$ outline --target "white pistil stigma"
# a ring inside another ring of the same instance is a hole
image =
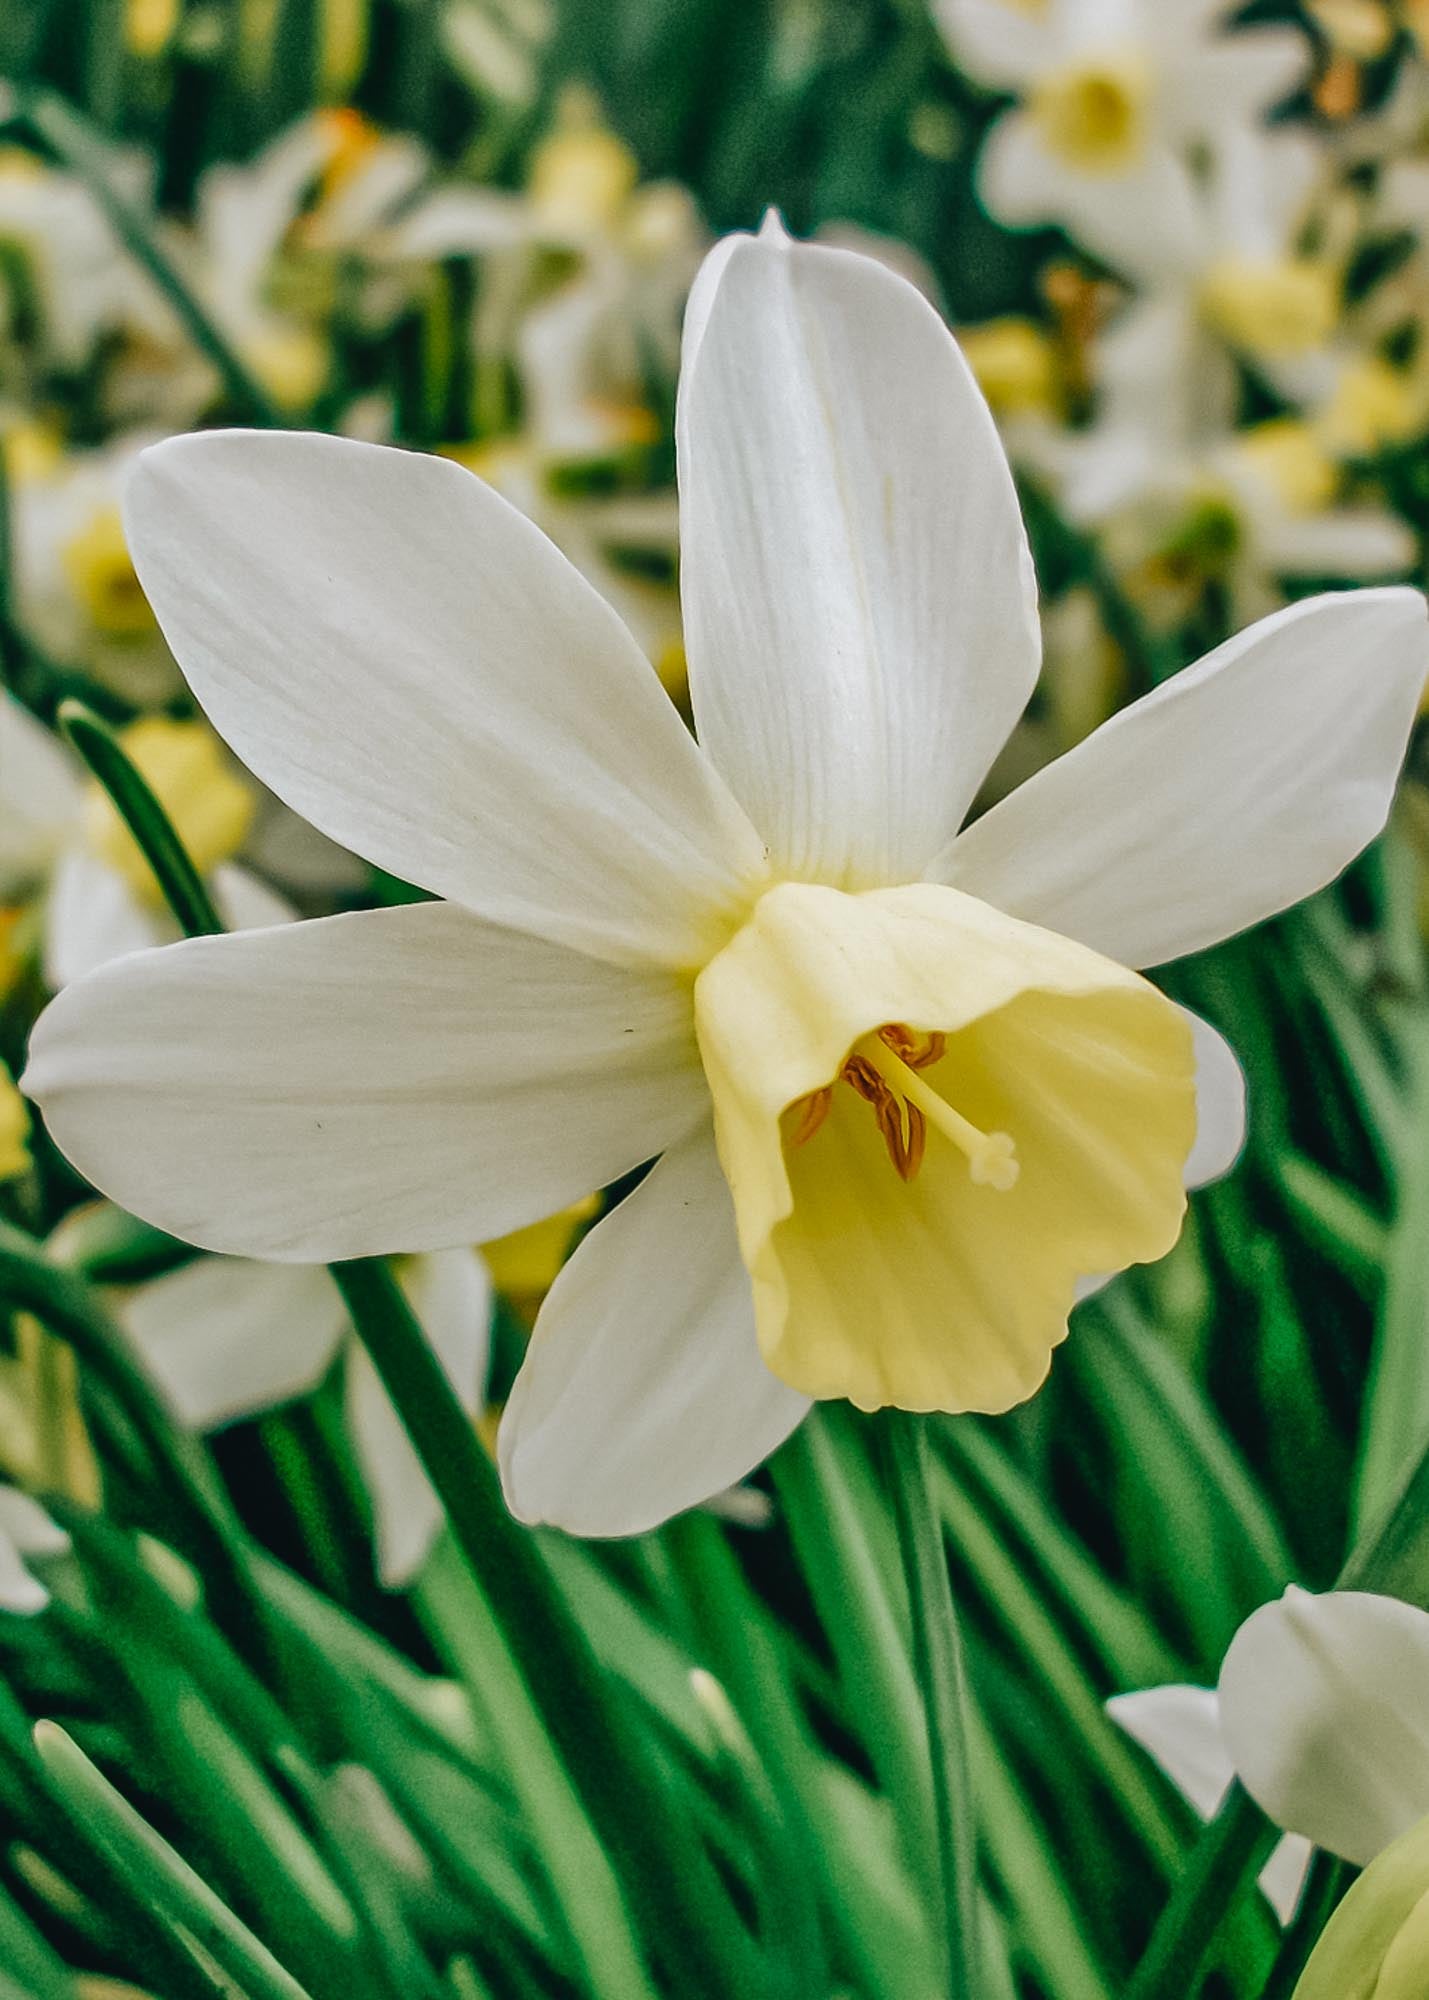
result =
[[[936,1093],[890,1043],[887,1030],[862,1038],[856,1052],[882,1079],[895,1099],[909,1113],[916,1112],[957,1146],[968,1160],[972,1182],[1005,1193],[1015,1185],[1021,1171],[1012,1137],[1003,1131],[983,1132]]]

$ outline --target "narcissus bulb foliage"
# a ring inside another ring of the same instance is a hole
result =
[[[938,315],[906,281],[853,252],[793,244],[775,224],[715,247],[688,302],[677,419],[684,630],[696,742],[625,627],[540,532],[476,477],[449,461],[320,436],[224,433],[170,440],[145,456],[129,489],[126,522],[143,586],[212,724],[273,791],[339,842],[442,899],[139,953],[68,989],[36,1029],[27,1081],[60,1145],[95,1184],[135,1212],[215,1251],[298,1263],[497,1239],[653,1160],[637,1187],[585,1236],[544,1302],[499,1435],[503,1479],[515,1512],[593,1534],[637,1531],[736,1482],[796,1426],[814,1396],[951,1411],[1007,1409],[1041,1382],[1080,1288],[1175,1241],[1186,1185],[1225,1168],[1241,1143],[1242,1079],[1221,1039],[1171,1005],[1137,972],[1236,932],[1330,880],[1383,823],[1428,664],[1424,600],[1399,589],[1309,599],[1249,630],[1138,703],[969,826],[968,808],[1033,689],[1040,656],[1035,584],[1012,481],[983,398]]]

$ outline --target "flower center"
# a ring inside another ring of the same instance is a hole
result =
[[[1136,162],[1144,148],[1149,85],[1144,65],[1132,55],[1081,67],[1074,67],[1049,75],[1037,87],[1030,101],[1031,113],[1049,150],[1076,168],[1091,174],[1121,173]]]
[[[963,352],[994,412],[1007,416],[1029,413],[1054,413],[1057,404],[1058,372],[1056,352],[1050,337],[1030,320],[1010,315],[960,330],[959,339]]]
[[[110,505],[96,510],[76,534],[62,546],[61,561],[68,580],[95,629],[110,640],[129,640],[145,637],[157,629],[154,616],[137,577],[127,548],[119,508]]]
[[[1255,354],[1269,357],[1296,356],[1311,352],[1330,338],[1340,310],[1340,284],[1334,268],[1324,260],[1296,257],[1261,259],[1230,257],[1215,261],[1201,282],[1201,306],[1207,320],[1230,342]]]
[[[1021,1172],[1013,1139],[1003,1131],[984,1132],[933,1090],[918,1072],[939,1063],[946,1052],[947,1037],[940,1033],[920,1034],[900,1023],[891,1023],[860,1039],[840,1070],[839,1079],[870,1105],[894,1169],[905,1182],[914,1180],[923,1162],[930,1123],[964,1154],[972,1182],[1005,1193],[1015,1185]],[[802,1113],[789,1143],[803,1146],[822,1126],[832,1105],[833,1085],[808,1095],[795,1110]]]
[[[1292,418],[1274,418],[1245,429],[1236,440],[1241,461],[1289,512],[1306,516],[1322,511],[1334,501],[1338,479],[1335,465],[1306,424]]]
[[[919,883],[853,894],[787,881],[765,891],[742,926],[695,978],[695,1028],[762,1354],[777,1376],[811,1396],[846,1396],[864,1408],[1002,1409],[1032,1392],[1062,1336],[1080,1278],[1162,1255],[1176,1239],[1185,1205],[1182,1169],[1196,1131],[1190,1030],[1169,1001],[1143,980],[1071,940],[1014,919],[954,888]]]
[[[528,192],[542,226],[560,235],[601,235],[614,229],[639,179],[639,165],[631,149],[599,122],[595,107],[578,94],[569,98],[559,111],[557,128],[535,149],[529,169]]]

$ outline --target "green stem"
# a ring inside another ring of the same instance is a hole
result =
[[[186,937],[221,934],[225,927],[193,863],[149,784],[123,749],[111,727],[81,702],[71,697],[62,702],[57,715],[65,734],[108,794],[140,848]]]
[[[829,1812],[826,1760],[800,1705],[792,1673],[780,1649],[781,1632],[760,1596],[752,1589],[723,1529],[709,1512],[696,1510],[669,1524],[664,1533],[683,1583],[699,1656],[708,1658],[732,1697],[790,1822],[809,1896],[811,1931],[823,1924],[852,1969],[856,1990],[876,1992],[885,2000],[907,2000],[924,1990],[920,1965],[911,1964],[904,1935],[892,1929],[868,1895],[849,1894],[848,1884],[860,1880],[861,1859],[855,1836],[844,1818]],[[823,1961],[823,1946],[812,1942],[803,1962],[817,1971]]]
[[[718,1993],[727,1968],[718,1936],[722,1923],[738,1921],[712,1879],[708,1855],[692,1853],[688,1827],[676,1823],[661,1777],[638,1738],[615,1727],[611,1687],[556,1588],[534,1538],[506,1510],[497,1473],[396,1280],[380,1259],[331,1266],[358,1334],[441,1501],[457,1541],[521,1670],[528,1691],[624,1888],[651,1961],[666,1966],[690,1993]]]
[[[482,1579],[450,1539],[441,1538],[416,1583],[412,1604],[440,1655],[466,1687],[473,1708],[495,1740],[515,1802],[551,1881],[553,1914],[594,1991],[629,1994],[632,2000],[653,2000],[617,1882],[507,1642],[484,1594]]]
[[[912,1881],[926,1880],[929,1897],[936,1893],[936,1871],[928,1868],[936,1841],[935,1812],[920,1696],[888,1585],[898,1566],[893,1533],[861,1439],[848,1413],[826,1403],[815,1408],[771,1463],[771,1475],[798,1562],[835,1661],[849,1724],[861,1739],[883,1795],[897,1805],[905,1861]]]
[[[1239,1783],[1233,1785],[1222,1805],[1193,1848],[1188,1863],[1160,1917],[1147,1950],[1125,1992],[1124,2000],[1185,2000],[1196,1991],[1211,1954],[1222,1919],[1264,1863],[1276,1836],[1273,1829]]]
[[[126,250],[153,280],[198,348],[218,372],[228,398],[249,421],[264,427],[282,428],[286,420],[207,311],[180,276],[161,247],[141,210],[114,187],[106,152],[85,121],[60,97],[45,89],[22,85],[17,93],[21,122],[87,187]]]
[[[105,1929],[122,1952],[132,1975],[143,1982],[143,1990],[174,2000],[233,2000],[233,1991],[210,1969],[206,1970],[159,1906],[147,1871],[125,1872],[100,1840],[86,1812],[79,1812],[60,1788],[35,1747],[33,1722],[0,1676],[0,1767],[18,1782],[25,1813],[25,1842],[50,1866],[59,1864],[63,1873],[84,1881],[83,1901],[103,1907]],[[0,1989],[0,2000],[12,1999]],[[71,1987],[66,2000],[75,2000]]]
[[[1293,1992],[1328,1921],[1356,1875],[1350,1865],[1320,1850],[1315,1856],[1295,1917],[1286,1934],[1261,2000],[1292,2000]]]
[[[61,1797],[82,1820],[87,1834],[99,1843],[135,1893],[150,1896],[175,1930],[188,1935],[231,1982],[251,2000],[309,2000],[306,1991],[189,1866],[119,1794],[65,1732],[52,1722],[42,1721],[35,1726],[35,1746]]]
[[[950,1995],[974,1994],[980,1989],[975,1831],[966,1720],[967,1697],[961,1648],[940,1522],[933,1495],[926,1417],[889,1409],[875,1421],[879,1453],[898,1538],[909,1599],[914,1672],[923,1697],[936,1826],[938,1873],[941,1886],[939,1918],[946,1984]]]

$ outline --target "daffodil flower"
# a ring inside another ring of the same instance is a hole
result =
[[[0,237],[10,254],[0,284],[0,340],[14,342],[26,308],[39,310],[40,324],[31,339],[44,359],[75,372],[87,365],[99,340],[106,334],[133,333],[152,338],[168,325],[168,310],[149,278],[120,249],[111,226],[90,189],[75,175],[51,165],[33,153],[13,145],[0,145]],[[112,184],[131,200],[148,200],[154,165],[140,151],[109,149],[105,170]],[[16,283],[16,257],[24,274],[23,286]]]
[[[141,450],[160,436],[156,428],[123,433],[94,449],[67,450],[36,427],[22,436],[6,459],[11,471],[15,609],[23,630],[57,658],[81,661],[90,675],[140,707],[160,705],[179,690],[179,676],[135,574],[122,527],[119,500],[121,488]]]
[[[1061,223],[1098,255],[1136,273],[1183,271],[1195,253],[1198,225],[1193,153],[1228,133],[1254,124],[1298,83],[1309,61],[1305,37],[1286,27],[1223,32],[1227,1],[1223,0],[937,0],[935,14],[961,67],[994,89],[1015,92],[1020,101],[993,123],[979,165],[979,186],[991,213],[1013,225]]]
[[[1162,580],[1169,597],[1212,578],[1223,583],[1240,618],[1261,617],[1283,600],[1282,578],[1394,576],[1413,567],[1413,531],[1386,507],[1340,498],[1340,469],[1306,422],[1287,416],[1239,430],[1235,428],[1237,385],[1228,354],[1213,341],[1187,297],[1169,290],[1135,303],[1098,343],[1096,362],[1099,392],[1096,422],[1079,432],[1020,432],[1021,455],[1051,482],[1068,517],[1097,530],[1120,571],[1142,570],[1153,592]]]
[[[1240,1780],[1270,1818],[1297,1836],[1366,1869],[1327,1925],[1296,1990],[1296,2000],[1421,2000],[1429,1942],[1429,1613],[1384,1595],[1347,1591],[1315,1596],[1293,1587],[1277,1602],[1260,1608],[1241,1626],[1226,1655],[1219,1681],[1218,1712],[1224,1744]]]
[[[1256,1611],[1239,1629],[1226,1655],[1219,1682],[1219,1707],[1226,1744],[1239,1778],[1270,1818],[1362,1868],[1429,1814],[1429,1614],[1398,1599],[1349,1590],[1313,1595],[1293,1586],[1281,1599]]]
[[[1242,1136],[1235,1058],[1135,973],[1236,932],[1330,880],[1383,823],[1427,666],[1424,600],[1404,589],[1310,599],[1241,635],[1121,715],[967,827],[968,807],[1033,688],[1040,656],[1034,580],[1010,474],[985,405],[938,315],[898,276],[849,252],[793,244],[773,226],[711,252],[687,309],[678,421],[685,635],[697,744],[619,620],[529,521],[453,463],[334,438],[230,432],[167,442],[142,462],[127,499],[135,561],[167,636],[216,728],[281,798],[338,841],[445,900],[178,945],[123,960],[61,994],[36,1029],[27,1081],[60,1145],[101,1190],[174,1233],[224,1253],[301,1262],[494,1239],[653,1159],[640,1184],[586,1236],[547,1297],[501,1427],[500,1461],[514,1511],[590,1533],[633,1532],[732,1484],[794,1429],[814,1396],[946,1411],[1005,1409],[1039,1386],[1081,1282],[1168,1250],[1184,1213],[1183,1178],[1224,1169]]]
[[[363,253],[374,247],[391,217],[413,195],[430,169],[428,152],[415,136],[383,132],[350,107],[327,107],[293,123],[247,164],[224,162],[208,168],[196,188],[196,227],[187,248],[196,287],[229,339],[283,410],[308,409],[323,388],[330,364],[329,341],[316,324],[333,277],[305,271],[303,256],[345,254],[356,267]],[[350,307],[379,322],[394,315],[406,296],[405,288],[374,282],[369,272]],[[275,284],[285,246],[298,250],[294,266]],[[195,411],[212,400],[201,384]]]
[[[204,1256],[129,1291],[117,1308],[122,1323],[181,1422],[206,1432],[301,1396],[316,1387],[351,1334],[343,1302],[327,1270],[314,1266],[260,1264],[243,1259]],[[344,1403],[348,1434],[371,1501],[378,1573],[388,1587],[402,1586],[420,1569],[443,1519],[439,1503],[369,1359],[354,1340],[345,1357]],[[473,1413],[480,1407],[489,1350],[491,1282],[480,1256],[459,1247],[402,1261],[397,1274],[464,1408]]]

